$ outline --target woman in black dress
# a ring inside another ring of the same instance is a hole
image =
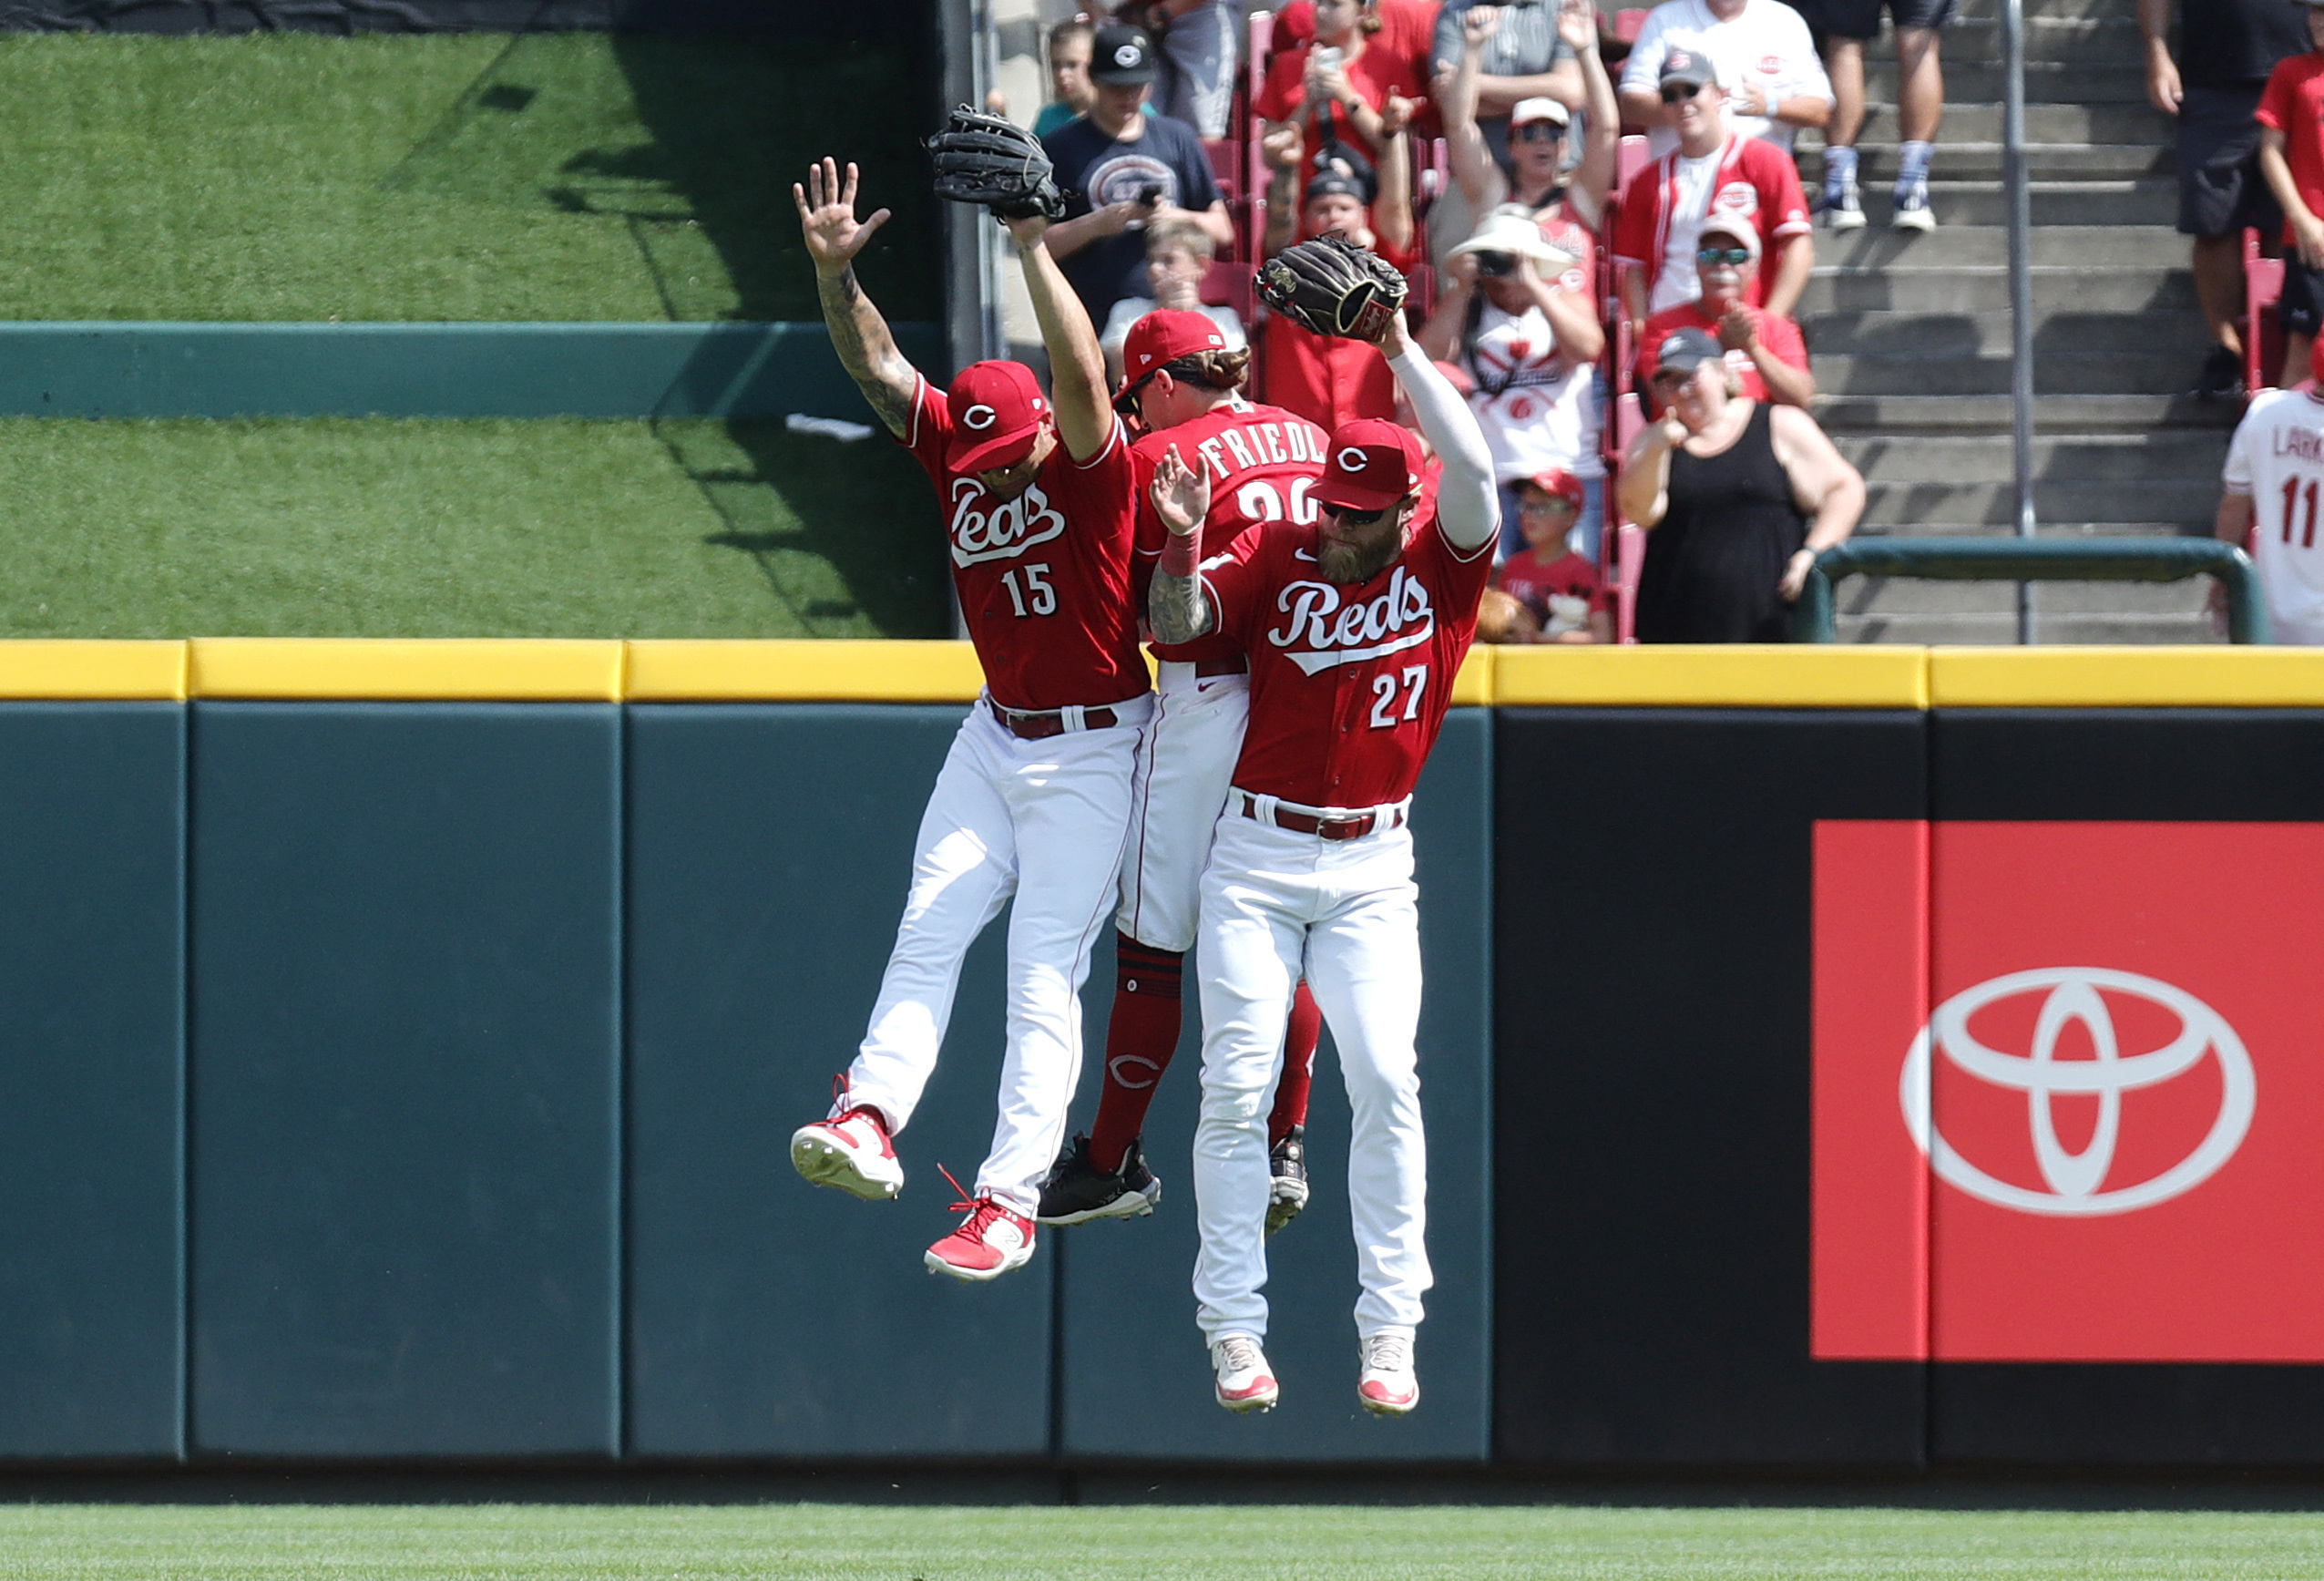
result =
[[[1797,599],[1817,553],[1846,539],[1865,505],[1864,483],[1805,410],[1742,399],[1717,341],[1698,329],[1672,334],[1659,349],[1653,385],[1665,410],[1635,440],[1617,489],[1623,515],[1650,531],[1636,601],[1635,633],[1640,642],[1756,642],[1788,641],[1790,603]]]

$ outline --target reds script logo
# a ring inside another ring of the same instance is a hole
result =
[[[1065,531],[1066,522],[1036,484],[1016,498],[982,510],[976,508],[991,498],[974,477],[958,477],[953,480],[952,557],[958,567],[1018,558],[1030,548],[1059,537]]]
[[[1721,188],[1713,200],[1711,207],[1726,214],[1746,217],[1756,214],[1759,207],[1758,192],[1749,182],[1733,181]]]
[[[2254,1066],[2240,1039],[2216,1010],[2182,990],[2149,977],[2095,968],[2054,968],[2009,973],[1959,993],[1939,1007],[1911,1046],[1902,1074],[1900,1095],[1907,1128],[1938,1176],[1968,1194],[2002,1207],[2048,1216],[2079,1217],[2123,1214],[2168,1200],[2203,1183],[2235,1154],[2247,1132],[2256,1105]],[[1931,1110],[1932,1063],[1938,1052],[1961,1071],[1990,1084],[2025,1093],[2035,1158],[2043,1190],[2000,1180],[1959,1154],[1938,1131]],[[2124,1093],[2173,1082],[2208,1061],[2217,1062],[2219,1088],[2216,1115],[2202,1140],[2178,1162],[2146,1179],[2103,1190],[2120,1141]],[[1968,1030],[1971,1018],[1988,1004],[2044,992],[2028,1052],[2021,1054],[1988,1048]],[[2161,1048],[2125,1053],[2102,991],[2158,1006],[2176,1021],[2176,1033]],[[2068,1152],[2058,1134],[2052,1101],[2058,1094],[2094,1094],[2098,1103],[2096,1126],[2080,1152]],[[2082,1023],[2095,1058],[2059,1060],[2055,1052],[2061,1032],[2073,1021]]]
[[[1346,602],[1339,588],[1333,583],[1304,580],[1288,583],[1278,595],[1278,609],[1290,617],[1285,629],[1267,632],[1269,642],[1288,650],[1304,643],[1305,649],[1285,654],[1305,674],[1390,654],[1428,642],[1435,633],[1433,609],[1426,588],[1399,565],[1385,591],[1361,603]]]

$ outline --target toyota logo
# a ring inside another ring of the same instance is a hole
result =
[[[1346,472],[1361,472],[1367,467],[1369,458],[1363,450],[1352,447],[1343,448],[1336,457],[1336,464]]]
[[[973,430],[981,431],[993,426],[997,419],[997,411],[989,406],[979,404],[971,406],[963,415],[961,422]]]
[[[1969,989],[1940,1005],[1911,1047],[1903,1069],[1900,1093],[1908,1130],[1939,1177],[1970,1195],[2001,1206],[2045,1216],[2093,1217],[2132,1212],[2185,1194],[2216,1173],[2238,1149],[2253,1117],[2256,1089],[2252,1063],[2238,1036],[2215,1010],[2179,988],[2145,976],[2095,968],[2053,968],[2006,974]],[[1930,1110],[1934,1054],[1939,1052],[1957,1069],[1990,1084],[2026,1093],[2033,1151],[2046,1190],[2016,1186],[1991,1176],[1955,1151],[1937,1131]],[[2179,1162],[2142,1182],[2103,1190],[2121,1134],[2123,1093],[2168,1083],[2207,1060],[2217,1060],[2221,1083],[2217,1114],[2201,1142]],[[2016,1054],[1988,1048],[1968,1031],[1973,1014],[2002,1000],[2046,991],[2027,1053]],[[2175,1016],[2179,1031],[2160,1049],[2125,1053],[2103,993],[2142,1000]],[[2090,1141],[2080,1152],[2069,1152],[2058,1136],[2051,1103],[2057,1094],[2095,1095],[2099,1111]],[[2095,1058],[2061,1060],[2055,1056],[2059,1037],[2069,1022],[2079,1021],[2086,1032]]]

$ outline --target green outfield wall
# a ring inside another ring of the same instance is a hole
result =
[[[2324,1107],[2303,959],[2324,916],[2324,656],[2293,650],[1542,649],[1472,654],[1417,800],[1433,1260],[1420,1412],[1383,1423],[1355,1410],[1344,1097],[1323,1056],[1310,1136],[1315,1206],[1272,1246],[1281,1411],[1246,1422],[1215,1411],[1191,1304],[1193,1033],[1160,1092],[1146,1137],[1166,1192],[1155,1217],[1048,1234],[1028,1270],[982,1288],[928,1278],[917,1254],[950,1223],[938,1164],[972,1170],[987,1142],[1000,1031],[998,929],[972,952],[942,1065],[901,1151],[905,1196],[872,1206],[801,1183],[783,1145],[851,1055],[891,937],[920,805],[979,675],[962,643],[227,641],[0,643],[0,1460],[35,1465],[1234,1463],[1627,1467],[2324,1464],[2324,1347],[2303,1284],[2324,1186],[2306,1141]],[[1930,1175],[1897,1106],[1917,1028],[1997,972],[2116,973],[1964,1023],[1992,1046],[2002,1097],[1936,1075],[1934,1129],[2036,1205],[2022,1212]],[[2241,1049],[2106,1074],[2175,1038],[2132,978],[2192,994]],[[2050,1083],[2051,1151],[2025,1142],[2022,1082]],[[2109,1197],[2176,1168],[2191,1185],[2116,1213]],[[1102,960],[1087,998],[1094,1041],[1109,998]]]

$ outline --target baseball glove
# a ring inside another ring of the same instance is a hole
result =
[[[1369,341],[1377,338],[1406,300],[1407,282],[1395,267],[1375,253],[1335,235],[1326,235],[1287,248],[1265,263],[1257,275],[1258,291],[1269,306],[1317,334]]]
[[[1067,203],[1054,179],[1052,164],[1039,142],[1028,131],[1003,118],[962,108],[953,110],[947,128],[928,138],[926,144],[935,168],[934,192],[942,199],[983,206],[1005,219],[1062,218]]]

